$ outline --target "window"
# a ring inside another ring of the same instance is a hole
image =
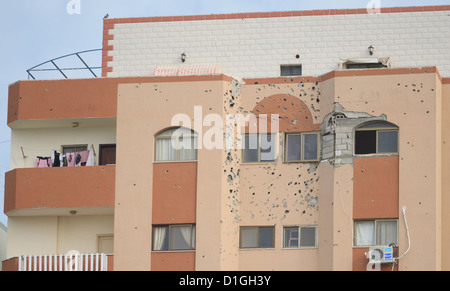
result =
[[[240,248],[274,248],[274,226],[266,227],[256,226],[254,227],[241,227],[240,232]]]
[[[242,153],[243,157],[242,160],[247,163],[270,162],[276,160],[276,146],[277,134],[246,134],[244,138],[244,148]]]
[[[354,245],[358,246],[390,245],[392,243],[397,244],[398,240],[398,220],[393,220],[384,219],[382,220],[367,220],[355,221],[354,226]]]
[[[153,245],[152,249],[155,251],[163,251],[186,250],[195,250],[195,225],[190,224],[188,225],[176,225],[154,226],[153,229]]]
[[[78,152],[87,151],[88,145],[63,145],[62,148],[62,153],[65,154],[69,153]]]
[[[156,136],[155,149],[155,161],[197,161],[197,136],[195,132],[189,129],[183,128],[173,128],[165,131]]]
[[[288,162],[311,161],[317,161],[319,158],[319,133],[292,133],[286,134],[285,149],[285,161]]]
[[[107,234],[109,235],[97,235],[97,251],[98,253],[113,254],[114,252],[114,236],[111,234]]]
[[[387,66],[380,62],[378,63],[348,63],[345,65],[346,69],[360,69],[377,68],[386,68]]]
[[[284,227],[283,232],[283,248],[300,248],[317,247],[317,226],[293,226],[291,227]]]
[[[371,154],[394,153],[398,153],[398,127],[392,124],[385,122],[376,122],[357,128],[355,131],[355,154]]]
[[[281,65],[280,69],[281,71],[281,76],[301,76],[302,74],[302,66],[300,65]]]

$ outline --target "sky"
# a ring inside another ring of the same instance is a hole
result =
[[[8,86],[16,81],[29,79],[26,70],[39,64],[58,57],[85,50],[98,49],[102,48],[103,18],[107,13],[112,18],[190,15],[250,12],[260,12],[355,8],[365,8],[371,3],[379,3],[381,7],[425,6],[436,5],[450,5],[450,0],[318,0],[314,1],[294,0],[275,1],[271,0],[229,0],[225,1],[205,0],[167,0],[163,1],[147,0],[3,0],[0,6],[0,140],[0,222],[7,226],[7,216],[3,214],[3,203],[5,172],[10,171],[10,146],[11,132],[7,124],[7,110]],[[90,66],[101,66],[101,54],[90,54]],[[47,79],[49,75],[39,74],[39,79]]]

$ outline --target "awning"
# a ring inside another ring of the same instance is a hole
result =
[[[157,66],[154,73],[155,76],[177,76],[198,75],[207,75],[222,74],[221,65],[205,65],[199,64],[197,65],[165,65]]]

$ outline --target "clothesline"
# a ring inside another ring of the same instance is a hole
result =
[[[88,150],[86,151],[81,151],[71,152],[63,154],[57,151],[53,150],[51,156],[47,157],[37,156],[35,164],[35,168],[60,167],[68,167],[91,166],[95,166],[95,152],[93,146]]]

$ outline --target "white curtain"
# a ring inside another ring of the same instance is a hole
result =
[[[374,221],[360,221],[355,223],[355,245],[358,246],[367,246],[374,245],[375,241],[375,225]]]
[[[171,129],[159,134],[156,140],[156,161],[193,161],[197,160],[197,144],[198,140],[196,134],[192,131],[188,129],[182,128],[176,129]]]
[[[153,238],[153,242],[154,250],[163,250],[164,243],[167,233],[167,228],[165,227],[156,227],[155,229],[154,227]]]
[[[181,233],[187,245],[191,246],[191,226],[187,226],[183,227],[180,227]]]
[[[197,145],[197,137],[192,136],[182,137],[181,145],[179,151],[179,160],[182,161],[193,161],[197,160],[197,149],[196,151]]]
[[[160,138],[156,140],[156,160],[159,161],[172,161],[176,159],[176,151],[173,147],[172,144],[172,140],[169,138]]]
[[[397,243],[397,222],[395,221],[378,221],[377,224],[377,244],[380,245],[388,245],[392,243],[398,244]]]
[[[170,231],[170,249],[173,250],[187,250],[191,248],[190,245],[191,226],[171,226]]]

